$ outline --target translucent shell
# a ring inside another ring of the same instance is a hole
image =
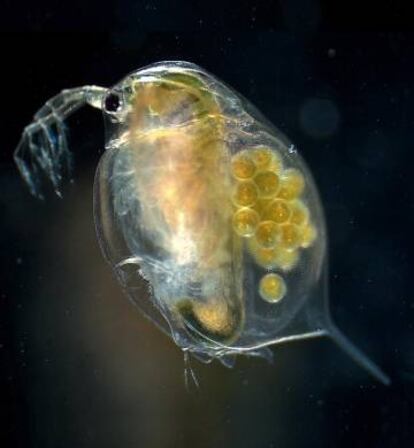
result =
[[[385,383],[388,379],[378,368],[345,339],[331,321],[328,310],[326,280],[326,233],[323,212],[318,193],[311,175],[295,146],[262,116],[247,100],[200,67],[185,62],[162,62],[135,71],[110,89],[89,86],[63,91],[46,104],[35,116],[35,121],[26,128],[15,154],[16,161],[33,194],[41,196],[39,172],[43,171],[59,195],[66,164],[70,159],[62,122],[84,103],[102,109],[106,122],[106,147],[97,170],[94,187],[94,209],[97,232],[103,252],[125,290],[134,303],[184,350],[204,360],[219,359],[228,366],[228,355],[247,354],[269,357],[268,346],[288,341],[326,335],[331,337],[358,362]]]
[[[142,310],[182,347],[203,359],[220,358],[225,364],[227,355],[241,353],[268,356],[266,346],[290,340],[330,335],[356,360],[382,380],[381,372],[340,334],[329,318],[324,277],[326,265],[326,233],[322,208],[314,182],[304,162],[293,145],[242,97],[199,67],[184,63],[161,63],[139,70],[121,81],[114,89],[122,94],[124,107],[118,115],[108,117],[107,149],[102,158],[96,178],[95,193],[95,209],[98,232],[104,252],[129,294]],[[142,288],[144,278],[151,289],[150,295]]]
[[[320,330],[320,323],[306,328],[286,331],[299,312],[312,298],[322,278],[325,247],[325,232],[322,212],[314,183],[301,158],[282,135],[267,125],[247,102],[213,77],[195,66],[184,64],[154,65],[134,73],[113,89],[123,93],[125,109],[115,118],[109,117],[107,150],[102,158],[96,178],[95,195],[97,226],[104,252],[136,303],[185,349],[207,356],[219,357],[237,352],[254,352],[286,335]],[[139,279],[146,279],[151,289],[151,295],[144,294]]]

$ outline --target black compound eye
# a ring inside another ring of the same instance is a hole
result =
[[[118,112],[121,107],[121,99],[119,94],[117,93],[111,92],[106,96],[104,104],[105,108],[105,111],[115,113],[113,112]]]

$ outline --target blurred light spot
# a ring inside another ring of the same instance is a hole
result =
[[[339,125],[340,117],[337,107],[333,101],[329,99],[311,98],[306,100],[300,108],[299,117],[300,124],[303,132],[315,138],[326,138],[332,136],[337,130]]]
[[[334,58],[336,55],[336,49],[332,48],[329,48],[328,51],[328,57],[330,58]]]

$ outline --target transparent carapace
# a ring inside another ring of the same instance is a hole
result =
[[[66,118],[85,103],[102,110],[106,126],[106,144],[96,172],[94,188],[94,211],[97,233],[103,253],[131,300],[185,351],[205,361],[217,359],[230,366],[236,354],[270,357],[269,346],[284,342],[328,335],[381,382],[389,383],[388,377],[346,339],[333,324],[328,310],[327,267],[327,236],[322,206],[313,178],[296,147],[258,112],[246,99],[200,67],[186,62],[160,62],[133,72],[110,89],[92,86],[66,90],[47,102],[24,132],[15,154],[17,164],[32,193],[42,198],[41,178],[48,178],[59,196],[64,176],[70,173],[71,159],[68,149],[65,125]]]

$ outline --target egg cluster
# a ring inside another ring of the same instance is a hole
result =
[[[268,271],[278,270],[282,272],[292,271],[299,261],[300,250],[310,247],[316,238],[317,232],[311,221],[310,213],[308,208],[301,198],[305,188],[305,179],[299,170],[292,168],[284,168],[280,154],[264,145],[239,152],[232,157],[232,174],[235,180],[232,195],[234,207],[233,222],[233,230],[241,237],[246,239],[247,249],[257,264]],[[276,302],[283,298],[287,291],[286,283],[282,276],[273,272],[269,272],[261,278],[259,285],[259,292],[262,298],[271,303]]]

